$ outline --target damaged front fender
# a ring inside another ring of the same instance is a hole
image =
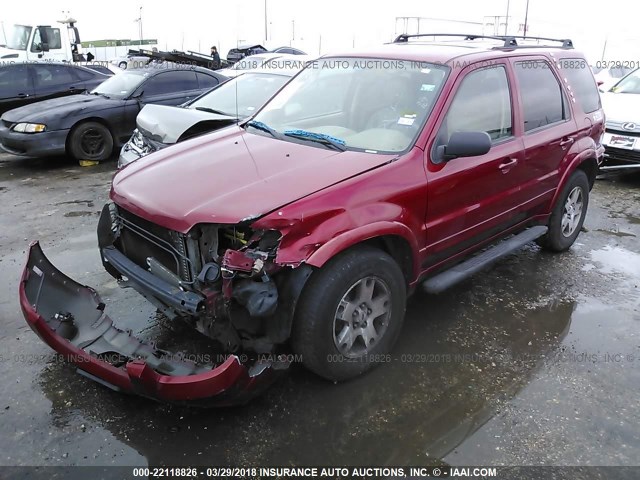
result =
[[[257,362],[250,366],[243,365],[237,356],[231,355],[220,365],[200,364],[162,350],[116,327],[105,311],[105,307],[95,290],[74,281],[55,268],[45,256],[38,242],[30,245],[28,260],[21,279],[19,293],[22,311],[27,322],[43,341],[78,367],[81,373],[115,390],[139,395],[161,401],[206,406],[221,406],[245,403],[268,387],[288,363]]]

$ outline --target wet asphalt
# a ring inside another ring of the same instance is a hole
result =
[[[24,159],[0,154],[0,280],[0,379],[0,466],[37,465],[439,465],[640,465],[640,443],[640,174],[600,178],[593,189],[585,229],[570,252],[550,255],[531,245],[438,297],[417,292],[409,301],[404,328],[391,360],[360,379],[337,385],[319,379],[296,364],[265,394],[243,407],[205,410],[159,404],[149,400],[116,393],[77,374],[72,366],[63,362],[29,329],[20,312],[17,291],[29,241],[39,239],[46,254],[58,268],[79,282],[96,287],[117,325],[168,344],[175,340],[207,350],[209,341],[180,325],[169,324],[133,291],[121,290],[101,266],[95,231],[99,212],[106,199],[115,164],[110,162],[86,168],[66,159]]]

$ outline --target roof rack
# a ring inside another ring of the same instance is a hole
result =
[[[436,33],[426,34],[400,34],[394,39],[393,43],[407,43],[411,38],[430,37],[463,37],[464,40],[487,39],[498,40],[503,42],[502,48],[531,48],[530,45],[518,45],[518,39],[525,40],[541,40],[561,43],[560,48],[565,48],[569,49],[573,48],[573,42],[569,39],[556,39],[543,37],[521,36],[498,36],[500,35],[492,36],[469,34],[447,33]]]

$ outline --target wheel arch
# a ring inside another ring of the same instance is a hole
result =
[[[408,286],[414,283],[419,273],[418,248],[417,241],[407,226],[393,222],[376,222],[347,232],[332,239],[323,245],[310,255],[306,262],[316,268],[320,268],[333,257],[347,250],[365,245],[371,246],[379,249],[390,255],[398,264],[402,271]]]

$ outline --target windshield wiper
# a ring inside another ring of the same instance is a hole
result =
[[[248,122],[246,126],[249,126],[268,133],[274,137],[274,138],[278,138],[278,135],[276,131],[272,128],[262,122],[252,120],[252,121]]]
[[[213,109],[206,107],[195,107],[196,110],[214,114],[218,114],[222,115],[229,116],[228,114],[222,111]]]
[[[94,95],[103,96],[105,98],[109,99],[110,97],[106,94],[99,92],[90,92]]]
[[[290,130],[285,130],[283,135],[306,140],[316,142],[333,148],[342,152],[346,150],[346,142],[343,140],[329,135],[298,129],[294,129]]]

